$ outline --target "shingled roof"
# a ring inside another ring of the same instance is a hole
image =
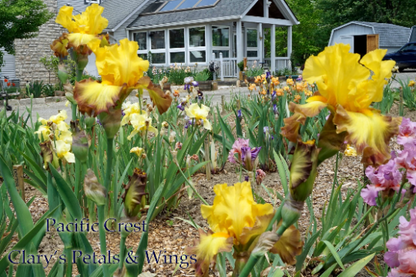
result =
[[[357,24],[366,25],[373,28],[375,34],[379,34],[379,43],[380,47],[400,47],[408,42],[410,32],[410,28],[405,27],[397,25],[386,23],[380,23],[360,21],[353,21],[346,24],[351,24],[355,23]]]
[[[116,0],[106,0],[100,5],[104,8],[103,17],[107,18],[109,22],[108,26],[105,30],[110,31],[113,29],[125,19],[133,13],[135,9],[139,7],[148,0],[122,0],[124,1]]]
[[[176,11],[167,13],[145,14],[140,15],[136,20],[131,23],[128,27],[151,26],[165,24],[175,22],[182,23],[180,22],[200,21],[206,19],[223,18],[227,18],[231,19],[240,17],[253,3],[253,0],[221,0],[214,6],[198,9],[193,9],[181,11]],[[149,1],[149,3],[143,7],[139,14],[149,5],[155,1]]]

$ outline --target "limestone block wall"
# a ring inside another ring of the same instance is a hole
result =
[[[39,61],[42,57],[54,54],[50,48],[50,44],[66,30],[56,23],[55,22],[55,16],[39,28],[38,36],[30,39],[15,39],[15,48],[16,56],[15,54],[16,77],[20,79],[21,85],[25,85],[27,81],[32,82],[38,80],[42,80],[46,83],[49,83],[49,73]],[[50,12],[57,14],[57,0],[42,0],[47,5]],[[52,73],[51,75],[51,84],[57,82]]]

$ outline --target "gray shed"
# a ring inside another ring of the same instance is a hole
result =
[[[377,48],[386,49],[388,53],[397,51],[409,41],[410,28],[386,23],[380,23],[357,21],[353,21],[338,27],[332,30],[330,39],[328,45],[330,46],[339,43],[351,44],[350,52],[357,53],[363,55]]]

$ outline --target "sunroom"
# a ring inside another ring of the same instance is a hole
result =
[[[292,26],[299,23],[287,4],[282,0],[187,0],[152,0],[147,2],[139,12],[137,18],[127,26],[126,33],[129,39],[137,41],[139,45],[138,55],[150,60],[153,66],[162,67],[168,67],[176,63],[185,66],[194,66],[205,67],[213,60],[221,60],[224,65],[225,77],[237,77],[238,70],[237,63],[241,61],[246,57],[249,65],[255,62],[260,66],[266,66],[272,71],[278,70],[290,67],[290,57],[292,46]],[[276,42],[276,28],[282,28],[286,36],[285,45],[278,44],[283,49],[278,49]],[[284,55],[278,56],[279,53]]]

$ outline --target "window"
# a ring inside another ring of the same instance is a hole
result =
[[[205,27],[197,27],[193,28],[190,28],[189,31],[189,46],[192,47],[198,47],[205,46]]]
[[[213,26],[212,29],[212,36],[213,46],[224,46],[228,47],[229,45],[229,28],[227,27],[219,27]]]
[[[224,54],[223,55],[223,58],[229,58],[229,50],[213,50],[213,54],[214,53],[216,58],[219,58],[220,53]]]
[[[138,33],[133,33],[134,41],[138,42],[139,48],[139,50],[147,50],[147,33],[145,32],[142,32]]]
[[[181,9],[191,8],[193,7],[200,1],[198,0],[186,0],[177,8],[178,10]]]
[[[176,7],[183,1],[181,0],[171,0],[173,1],[168,1],[166,5],[161,8],[160,11],[170,11],[176,9]]]
[[[258,54],[257,50],[258,44],[257,45],[258,40],[257,31],[256,29],[247,29],[246,33],[247,41],[247,57],[250,58],[257,58]]]
[[[138,54],[138,56],[144,60],[147,60],[148,59],[147,54]]]
[[[167,63],[164,61],[166,60],[165,58],[166,54],[164,53],[151,53],[151,62],[154,64],[163,64]]]
[[[208,6],[213,5],[218,1],[216,0],[202,0],[196,7]]]
[[[205,26],[201,26],[199,27],[192,27],[188,29],[189,31],[188,33],[189,37],[188,42],[189,40],[188,59],[188,63],[205,63],[206,61],[206,47],[205,30]]]
[[[416,52],[416,44],[410,44],[408,45],[403,47],[400,51],[403,52]]]
[[[170,54],[170,63],[185,63],[185,52],[173,52],[171,53]]]
[[[170,48],[183,48],[185,47],[184,30],[185,29],[178,29],[174,30],[169,30],[169,38]]]
[[[175,63],[185,63],[185,29],[171,29],[173,30],[169,30],[169,50],[170,54],[169,55],[170,58],[169,62],[170,64]]]
[[[165,31],[153,31],[155,32],[150,32],[149,35],[151,39],[151,49],[164,49],[165,47]]]
[[[247,57],[257,57],[257,51],[247,51]]]
[[[190,62],[193,63],[197,62],[198,63],[205,63],[206,61],[206,51],[190,51]]]
[[[97,4],[101,4],[101,0],[84,0],[84,4],[91,4],[96,3]]]
[[[247,47],[257,47],[257,30],[255,29],[248,29],[247,32]]]
[[[168,12],[176,11],[185,9],[200,8],[211,6],[215,5],[219,0],[159,0],[155,2],[150,4],[149,4],[143,12],[144,13]]]

